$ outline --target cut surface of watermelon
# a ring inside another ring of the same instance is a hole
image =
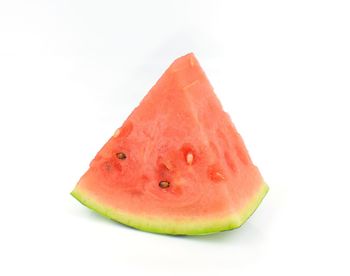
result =
[[[233,229],[242,225],[255,210],[269,190],[258,169],[252,162],[241,137],[227,114],[223,109],[195,56],[191,53],[175,60],[128,118],[100,150],[92,161],[88,170],[81,178],[72,193],[81,203],[107,217],[134,228],[157,233],[189,235],[204,234]]]

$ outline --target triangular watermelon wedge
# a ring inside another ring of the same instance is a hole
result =
[[[141,230],[160,233],[191,235],[212,233],[236,228],[243,224],[257,207],[269,189],[256,166],[252,162],[240,135],[236,130],[227,113],[225,113],[209,82],[194,55],[191,53],[175,60],[124,123],[107,142],[92,161],[88,170],[81,178],[72,193],[81,203],[101,214],[119,222]]]

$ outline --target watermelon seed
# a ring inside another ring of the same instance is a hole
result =
[[[194,157],[192,153],[190,151],[186,156],[186,160],[189,165],[191,165],[193,162]]]
[[[164,188],[168,188],[170,185],[171,184],[167,181],[160,181],[159,183],[159,187]]]
[[[120,129],[118,128],[115,132],[113,136],[114,137],[118,137],[120,133]]]
[[[121,152],[117,153],[116,155],[118,159],[123,160],[127,158],[125,153]]]

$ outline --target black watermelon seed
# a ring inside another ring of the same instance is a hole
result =
[[[121,152],[117,153],[116,155],[118,159],[123,160],[127,158],[125,153]]]
[[[168,188],[170,185],[171,184],[167,181],[160,181],[159,183],[159,187],[164,188]]]

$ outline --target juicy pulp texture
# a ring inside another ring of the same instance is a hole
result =
[[[163,75],[139,105],[99,152],[91,163],[88,171],[83,175],[72,194],[85,205],[110,218],[139,229],[153,232],[173,234],[202,234],[226,230],[238,227],[253,213],[268,190],[258,169],[253,165],[242,139],[236,130],[229,117],[224,111],[204,73],[193,54],[189,54],[176,60]]]

